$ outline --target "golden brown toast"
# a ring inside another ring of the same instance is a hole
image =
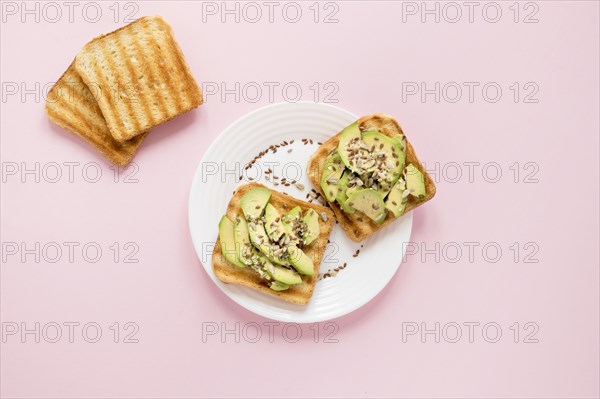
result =
[[[141,135],[122,143],[115,140],[110,133],[96,100],[75,69],[72,63],[49,92],[47,98],[45,108],[50,119],[58,125],[80,137],[92,145],[111,162],[122,166],[129,163],[147,134]]]
[[[270,189],[272,193],[270,203],[283,215],[296,206],[300,206],[303,213],[309,209],[313,209],[320,215],[324,212],[327,216],[326,220],[319,216],[320,236],[302,250],[313,262],[315,270],[314,276],[302,276],[302,283],[295,285],[284,291],[273,291],[258,274],[249,267],[240,268],[226,261],[221,251],[219,238],[218,236],[212,258],[214,272],[218,279],[226,283],[237,284],[249,287],[264,293],[275,296],[285,301],[297,304],[305,304],[309,302],[318,278],[319,267],[325,251],[328,238],[334,223],[334,214],[326,207],[302,201],[274,190]],[[230,201],[226,212],[228,217],[233,221],[237,215],[242,215],[240,203],[242,196],[251,189],[264,186],[258,183],[251,183],[239,187]]]
[[[390,212],[383,223],[378,225],[363,213],[358,211],[353,214],[345,213],[336,201],[329,203],[340,225],[351,240],[358,242],[362,241],[396,219]],[[310,181],[318,192],[326,199],[320,185],[321,176],[325,162],[330,153],[338,147],[341,131],[321,145],[309,160],[307,170]],[[406,145],[406,165],[413,164],[425,177],[426,196],[420,199],[412,196],[408,196],[408,202],[405,209],[405,213],[423,204],[433,198],[436,192],[436,188],[434,182],[420,162],[411,144],[407,138]],[[359,118],[357,122],[361,130],[376,130],[387,136],[392,137],[396,134],[405,135],[398,123],[392,116],[376,113]]]
[[[118,142],[124,142],[150,129],[198,106],[203,102],[201,91],[193,77],[169,24],[159,16],[140,18],[132,23],[105,35],[99,36],[84,46],[76,58],[75,67],[88,87],[94,87],[100,90],[92,90],[112,135]]]

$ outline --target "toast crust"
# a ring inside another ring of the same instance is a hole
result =
[[[302,283],[295,285],[284,291],[273,291],[258,274],[249,267],[240,268],[226,261],[221,251],[219,236],[217,237],[212,259],[214,274],[223,282],[245,286],[294,304],[304,304],[308,303],[313,293],[318,277],[319,267],[325,251],[328,238],[334,223],[334,213],[326,207],[300,200],[269,188],[273,194],[269,202],[282,214],[299,205],[303,212],[313,208],[320,215],[324,212],[327,216],[326,222],[319,215],[320,236],[302,250],[310,257],[314,264],[315,272],[313,276],[302,276]],[[231,220],[235,220],[236,215],[242,214],[240,203],[242,196],[251,189],[264,186],[258,183],[249,183],[238,188],[229,203],[226,214]]]
[[[72,62],[67,69],[50,90],[48,94],[45,106],[45,110],[49,118],[56,124],[83,139],[94,147],[111,162],[118,165],[125,165],[129,163],[145,138],[146,134],[141,135],[122,143],[115,140],[110,133],[102,113],[94,97],[77,72]]]
[[[348,214],[344,212],[336,201],[328,202],[340,225],[348,237],[354,241],[359,242],[367,238],[396,219],[392,214],[388,213],[383,223],[378,225],[361,212],[357,211],[353,214]],[[327,200],[320,186],[320,184],[324,164],[329,154],[337,148],[340,139],[341,131],[322,144],[310,158],[307,169],[308,176],[315,189]],[[433,198],[436,192],[436,185],[419,160],[411,144],[407,138],[406,143],[406,165],[412,163],[425,177],[426,196],[420,200],[410,195],[405,209],[405,213],[423,204]],[[389,137],[399,134],[405,135],[397,121],[389,115],[376,113],[359,118],[357,122],[362,130],[376,130]]]
[[[75,67],[85,83],[90,87],[94,86],[100,89],[93,92],[110,131],[115,140],[123,142],[143,133],[154,127],[197,107],[203,102],[202,94],[185,60],[182,52],[174,37],[172,29],[164,19],[158,16],[141,18],[112,32],[95,38],[87,44],[76,57]]]

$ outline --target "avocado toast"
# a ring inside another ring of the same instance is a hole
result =
[[[334,215],[329,208],[299,200],[256,183],[251,183],[239,187],[230,201],[225,214],[219,224],[219,232],[212,258],[215,275],[223,282],[242,285],[277,297],[285,301],[297,304],[307,304],[311,297],[317,280],[319,268],[334,221]]]
[[[308,173],[310,181],[327,201],[334,212],[338,221],[348,237],[357,242],[362,241],[400,216],[430,200],[435,195],[436,189],[433,181],[418,159],[413,148],[396,120],[390,116],[382,114],[373,114],[362,117],[322,144],[309,160]]]

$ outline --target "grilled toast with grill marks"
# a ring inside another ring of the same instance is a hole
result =
[[[164,19],[158,16],[140,18],[132,23],[105,35],[99,36],[88,43],[76,57],[75,67],[87,86],[97,88],[92,90],[112,136],[119,142],[124,142],[147,131],[152,128],[200,105],[203,101],[201,92],[174,37],[171,27]]]

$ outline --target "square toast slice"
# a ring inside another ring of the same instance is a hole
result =
[[[111,162],[121,166],[129,163],[147,134],[141,135],[122,143],[115,140],[110,133],[102,113],[94,97],[77,72],[72,63],[55,84],[48,93],[45,108],[47,115],[53,122],[83,139],[93,146]]]
[[[392,214],[388,213],[384,222],[378,225],[363,213],[358,211],[353,214],[345,213],[336,201],[328,202],[340,225],[348,237],[354,241],[358,242],[362,241],[396,219]],[[338,148],[341,132],[339,132],[321,145],[309,160],[307,172],[310,180],[317,191],[327,200],[320,186],[320,182],[325,162],[330,153]],[[359,118],[357,122],[361,131],[376,130],[385,135],[391,137],[397,134],[405,135],[397,121],[392,116],[376,113]],[[433,198],[436,192],[436,188],[434,182],[419,160],[411,144],[407,138],[406,145],[406,165],[413,164],[425,177],[426,197],[419,199],[409,195],[405,213],[423,204]]]
[[[315,272],[313,276],[302,276],[302,283],[295,285],[284,291],[275,291],[269,288],[266,282],[250,267],[240,268],[226,261],[221,251],[219,236],[217,239],[212,258],[214,274],[223,282],[245,286],[295,304],[304,304],[308,303],[313,293],[318,277],[319,267],[325,251],[328,238],[334,223],[334,213],[326,207],[303,201],[271,189],[272,194],[269,202],[283,215],[296,206],[300,206],[303,213],[313,208],[319,215],[320,236],[309,245],[302,248],[306,255],[313,261]],[[250,183],[237,188],[228,205],[226,213],[232,222],[237,215],[243,214],[240,204],[241,197],[251,189],[264,186],[258,183]],[[327,216],[326,221],[321,216],[324,212]]]
[[[169,24],[159,16],[141,18],[108,34],[97,37],[87,44],[76,57],[75,66],[82,79],[94,94],[112,136],[119,142],[124,142],[150,129],[198,106],[203,102],[201,91],[193,77]]]

